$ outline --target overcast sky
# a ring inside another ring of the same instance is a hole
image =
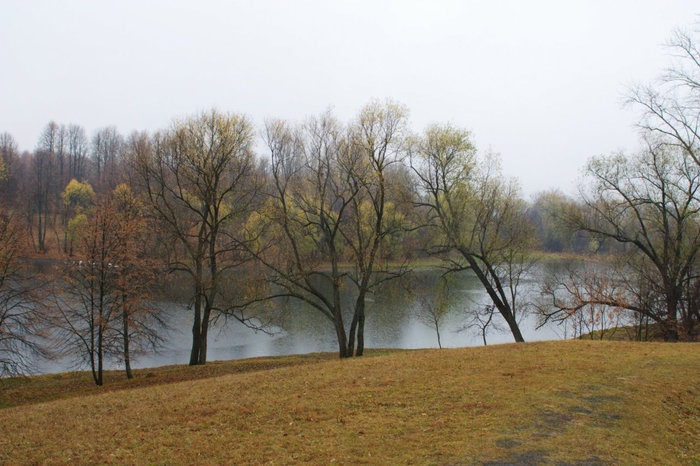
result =
[[[212,108],[248,114],[259,126],[268,116],[300,120],[333,106],[338,117],[347,120],[372,98],[392,98],[410,107],[412,128],[420,132],[431,122],[448,122],[471,130],[479,149],[501,153],[504,172],[518,177],[526,195],[554,187],[572,193],[588,157],[637,147],[636,111],[621,106],[627,85],[654,79],[669,62],[664,44],[675,27],[693,28],[700,12],[698,1],[460,1],[110,1],[68,1],[0,0],[0,132],[11,132],[23,150],[33,150],[42,128],[50,121],[82,124],[90,134],[102,126],[115,125],[123,133],[164,128],[174,119]]]

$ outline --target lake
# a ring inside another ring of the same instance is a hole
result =
[[[331,351],[337,351],[337,342],[334,329],[330,321],[313,308],[297,300],[276,302],[281,315],[268,332],[255,331],[232,319],[215,321],[210,328],[207,361]],[[410,287],[398,281],[387,282],[375,295],[368,296],[366,312],[365,343],[366,348],[438,348],[435,328],[425,324],[418,308],[434,300],[439,290],[439,271],[416,271],[416,276]],[[489,299],[472,272],[462,272],[450,282],[447,294],[449,305],[440,323],[441,342],[443,347],[458,347],[483,345],[482,337],[478,328],[464,328],[468,321],[468,311],[483,307]],[[137,355],[132,363],[132,367],[138,368],[187,363],[190,357],[192,313],[183,302],[164,300],[158,303],[169,328],[163,332],[164,344],[157,352]],[[527,315],[521,321],[521,330],[526,341],[561,339],[563,330],[555,325],[547,325],[537,331],[537,316]],[[76,361],[66,358],[38,361],[37,373],[58,372],[77,369]],[[539,278],[542,271],[556,265],[546,264],[540,266],[523,280],[522,287],[523,301],[528,300],[538,293]],[[502,318],[496,313],[494,321],[500,329],[491,329],[487,335],[488,344],[513,342],[513,338]],[[108,363],[108,368],[121,369],[119,362]],[[344,297],[345,303],[353,299],[350,295]]]

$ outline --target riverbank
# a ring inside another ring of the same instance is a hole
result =
[[[575,464],[692,464],[700,458],[700,344],[565,341],[501,345],[459,349],[404,351],[342,361],[328,356],[290,356],[288,367],[264,368],[267,363],[286,358],[259,358],[260,369],[190,380],[102,392],[0,410],[0,462],[119,463],[280,463],[303,462],[326,463],[534,463],[545,462]]]

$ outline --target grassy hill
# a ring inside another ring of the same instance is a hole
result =
[[[323,356],[278,358],[278,367],[270,368],[264,360],[222,364],[209,375],[177,382],[202,369],[174,368],[140,373],[136,380],[99,389],[70,391],[47,376],[6,382],[0,390],[31,391],[43,383],[42,395],[21,401],[19,406],[0,409],[0,462],[19,463],[268,463],[467,463],[529,464],[544,462],[567,464],[699,464],[700,456],[700,345],[595,341],[568,341],[504,345],[474,348],[391,352],[371,357],[340,361]],[[248,365],[247,369],[233,370],[236,364]]]

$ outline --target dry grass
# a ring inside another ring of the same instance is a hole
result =
[[[570,341],[445,350],[409,351],[353,360],[334,360],[112,392],[0,410],[0,463],[297,463],[474,463],[659,464],[691,464],[700,462],[700,345],[682,344]]]
[[[214,361],[202,366],[175,365],[133,370],[134,378],[127,380],[123,370],[104,371],[104,386],[100,387],[95,386],[91,374],[85,371],[60,373],[29,377],[20,377],[0,380],[0,408],[5,408],[60,399],[86,396],[106,392],[217,377],[224,375],[273,369],[283,367],[304,365],[326,360],[337,359],[337,353],[314,353],[302,355],[265,357],[223,361]],[[371,349],[367,351],[369,357],[401,350]]]

